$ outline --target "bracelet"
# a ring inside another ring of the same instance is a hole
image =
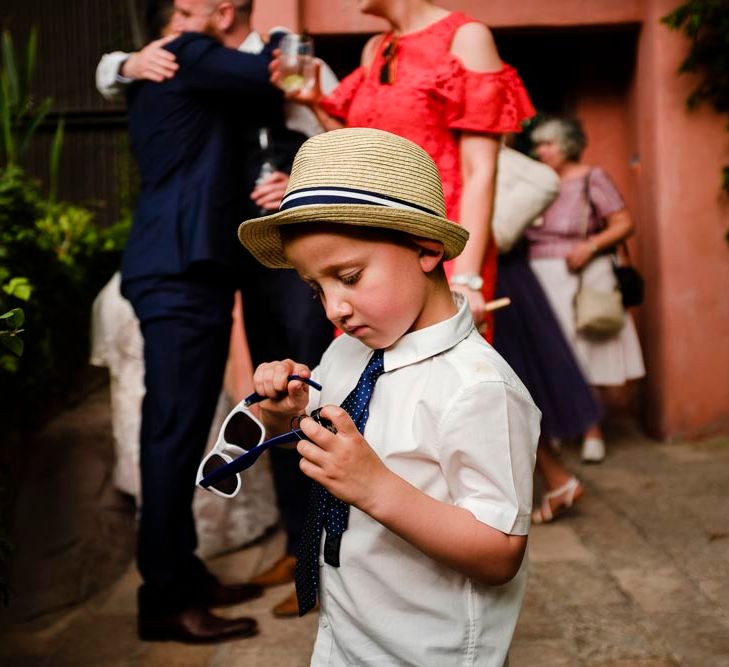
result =
[[[479,291],[483,285],[483,280],[481,276],[474,274],[454,274],[450,279],[450,284],[456,286],[462,285],[474,291]]]
[[[592,240],[588,239],[587,238],[587,242],[590,247],[591,250],[593,255],[595,255],[599,253],[600,249],[596,242]]]

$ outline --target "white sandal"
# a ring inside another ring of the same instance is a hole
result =
[[[532,516],[532,522],[535,524],[549,523],[571,508],[575,502],[581,498],[583,491],[583,487],[576,477],[572,476],[569,480],[559,487],[543,495],[540,508],[533,511]],[[563,496],[563,500],[553,511],[550,503],[550,499],[558,498]]]

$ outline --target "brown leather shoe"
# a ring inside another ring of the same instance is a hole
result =
[[[299,611],[296,593],[295,591],[275,606],[273,607],[272,612],[275,617],[280,618],[287,618],[299,616]],[[319,609],[318,599],[314,608],[315,611]]]
[[[265,587],[269,587],[289,583],[294,581],[294,573],[296,561],[296,557],[285,554],[265,571],[250,580],[250,583],[259,585]]]
[[[205,644],[222,642],[237,638],[244,638],[256,635],[258,631],[257,623],[254,619],[245,617],[230,619],[221,618],[210,613],[206,608],[192,607],[173,614],[152,614],[140,612],[138,619],[138,636],[141,641],[175,641],[192,644]]]
[[[263,589],[261,585],[250,583],[224,584],[211,577],[210,582],[201,593],[200,602],[203,607],[227,607],[263,596]]]

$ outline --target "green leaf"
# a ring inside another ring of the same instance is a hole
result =
[[[9,167],[15,163],[16,156],[14,139],[12,131],[12,117],[11,106],[9,98],[7,77],[4,72],[0,76],[0,90],[4,103],[0,108],[0,121],[2,125],[3,144],[6,161]]]
[[[18,74],[15,60],[15,56],[13,42],[11,34],[7,30],[2,33],[2,45],[3,71],[6,75],[8,80],[8,95],[6,98],[14,107],[20,103]]]
[[[0,343],[3,345],[17,356],[20,357],[23,353],[24,345],[22,340],[16,336],[12,335],[0,335]]]
[[[51,97],[47,97],[41,101],[37,108],[33,112],[31,121],[27,126],[17,152],[19,157],[24,155],[29,147],[30,141],[34,135],[38,127],[46,117],[52,106],[53,101]]]
[[[22,93],[24,97],[30,95],[30,85],[34,74],[37,52],[37,43],[38,31],[36,26],[33,26],[31,30],[26,48],[25,57],[25,68],[23,80],[23,88]]]
[[[19,308],[15,308],[10,311],[0,315],[0,320],[5,320],[9,330],[14,331],[20,328],[24,322],[25,318],[23,310]]]
[[[49,199],[51,203],[55,201],[57,192],[58,182],[58,178],[60,163],[60,158],[64,136],[64,129],[65,123],[62,117],[58,123],[51,146],[49,165]]]
[[[16,298],[24,301],[28,301],[32,293],[32,285],[28,279],[23,277],[14,277],[7,284],[3,286],[3,291]]]

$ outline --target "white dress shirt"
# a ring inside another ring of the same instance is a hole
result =
[[[388,468],[436,500],[467,509],[480,521],[504,533],[522,535],[528,533],[532,500],[532,478],[541,415],[521,381],[495,350],[476,332],[466,301],[458,296],[459,312],[450,319],[404,336],[384,353],[385,374],[377,380],[364,436]],[[356,508],[351,508],[349,525],[341,541],[341,567],[328,566],[320,554],[321,612],[312,665],[328,665],[499,666],[504,665],[526,587],[526,557],[516,577],[503,586],[486,586],[436,562]],[[331,344],[312,376],[323,385],[322,393],[311,391],[309,410],[325,404],[340,404],[355,385],[372,351],[354,338],[342,335]]]
[[[96,69],[96,86],[99,93],[106,99],[112,101],[119,101],[122,97],[126,88],[133,80],[118,74],[122,63],[129,57],[129,53],[118,51],[103,55]],[[313,111],[304,105],[284,101],[284,110],[285,122],[288,129],[300,132],[306,136],[311,137],[324,131]],[[319,58],[320,68],[320,83],[323,94],[328,95],[338,84],[338,79],[329,66]],[[252,30],[237,50],[248,53],[260,53],[263,49],[265,44],[259,33]],[[286,28],[276,27],[271,30],[271,34],[278,32],[290,32]]]

